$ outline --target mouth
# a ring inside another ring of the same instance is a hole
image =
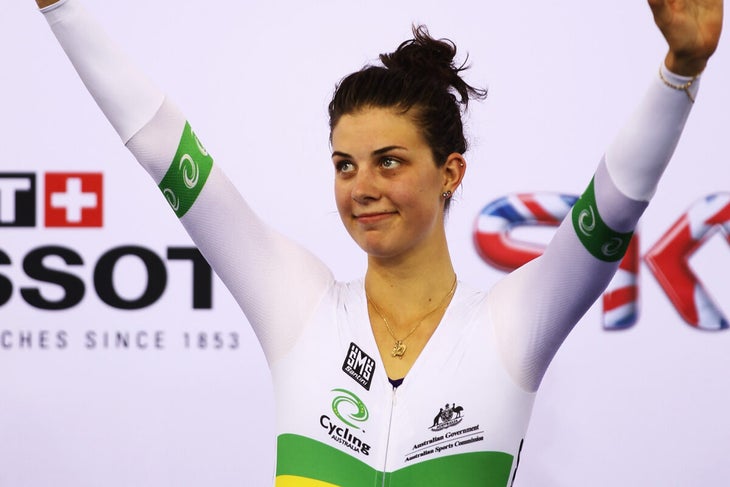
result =
[[[385,211],[381,212],[371,212],[353,215],[356,221],[363,224],[371,224],[376,223],[391,217],[397,213],[394,211]]]

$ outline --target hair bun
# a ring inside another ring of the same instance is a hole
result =
[[[467,105],[470,97],[483,98],[487,93],[469,86],[459,74],[467,68],[466,61],[458,67],[455,63],[457,49],[455,43],[448,39],[434,39],[429,33],[425,25],[414,25],[412,29],[413,38],[402,43],[394,52],[380,55],[380,60],[387,69],[395,71],[401,71],[421,77],[427,77],[444,86],[453,88],[460,96],[460,103]]]
[[[413,34],[414,38],[403,42],[394,52],[380,55],[381,61],[386,68],[393,69],[418,70],[423,69],[431,70],[438,67],[451,71],[455,68],[453,61],[456,54],[456,45],[448,39],[433,40],[424,24],[419,26],[413,26]]]

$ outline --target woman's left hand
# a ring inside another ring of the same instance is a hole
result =
[[[668,43],[669,51],[665,59],[666,68],[677,74],[687,76],[695,76],[701,73],[710,57],[716,50],[719,40],[722,27],[723,15],[723,0],[647,0],[653,13],[655,22]]]

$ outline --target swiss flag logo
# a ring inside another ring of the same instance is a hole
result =
[[[102,173],[45,173],[45,227],[103,227],[103,180]]]

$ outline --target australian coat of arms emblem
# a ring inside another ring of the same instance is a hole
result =
[[[451,405],[447,404],[441,408],[435,417],[432,425],[429,429],[433,431],[439,431],[455,425],[461,422],[463,418],[462,414],[463,410],[463,406],[458,406],[453,403]]]

